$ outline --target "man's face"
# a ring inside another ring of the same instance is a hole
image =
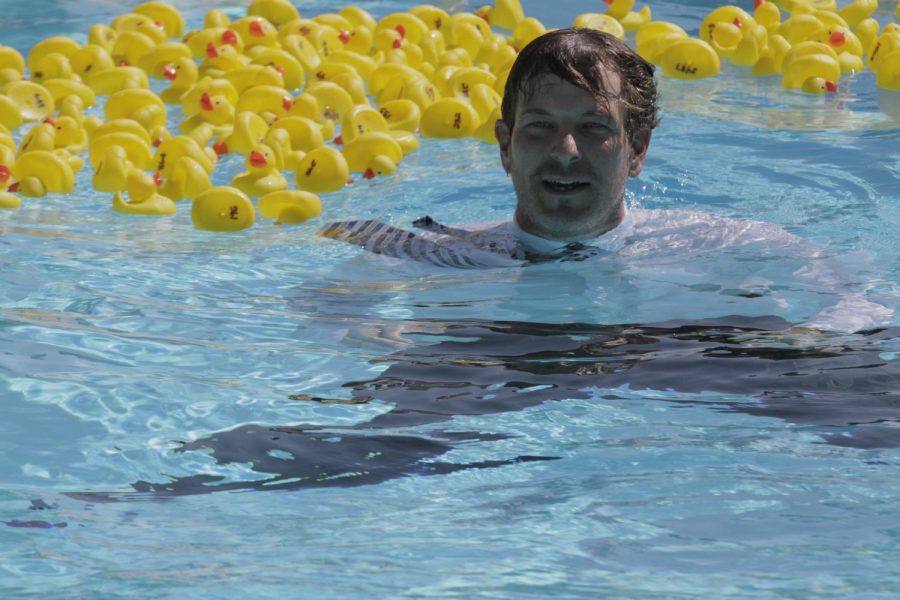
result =
[[[518,201],[516,212],[517,223],[527,232],[549,239],[581,239],[599,235],[617,226],[624,215],[623,198],[627,180],[641,172],[650,138],[649,130],[629,138],[624,129],[624,113],[621,103],[613,101],[607,106],[585,91],[552,74],[546,74],[538,77],[531,97],[523,97],[516,107],[514,130],[510,131],[503,121],[498,121],[495,127],[504,168],[511,174]],[[617,74],[603,69],[604,85],[613,96],[618,96],[622,84]]]

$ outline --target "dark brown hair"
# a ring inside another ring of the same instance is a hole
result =
[[[610,34],[598,30],[583,28],[568,28],[548,32],[538,37],[521,50],[509,73],[501,106],[502,119],[512,131],[515,121],[515,111],[521,97],[528,98],[535,90],[537,79],[544,74],[553,74],[589,93],[600,101],[607,103],[621,102],[625,111],[625,130],[630,137],[641,131],[650,130],[658,125],[658,95],[654,72],[655,67],[638,55],[622,41]],[[601,65],[619,74],[621,81],[621,95],[615,95],[608,91],[600,71]]]

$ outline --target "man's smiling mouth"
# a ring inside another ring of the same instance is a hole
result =
[[[550,178],[542,180],[543,186],[549,191],[556,193],[569,193],[583,190],[590,185],[588,181],[578,179],[564,178]]]

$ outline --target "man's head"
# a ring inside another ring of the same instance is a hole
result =
[[[536,39],[523,49],[509,73],[502,106],[502,118],[495,127],[504,167],[512,176],[518,199],[516,220],[524,230],[549,239],[576,239],[596,236],[616,226],[625,214],[622,202],[627,178],[639,174],[645,158],[651,131],[657,124],[657,92],[653,74],[654,67],[613,36],[591,29],[565,29],[550,32]]]

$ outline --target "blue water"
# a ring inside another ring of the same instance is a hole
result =
[[[324,217],[298,227],[277,227],[266,221],[228,236],[195,231],[183,204],[174,218],[133,218],[112,212],[110,194],[92,192],[85,170],[73,195],[26,201],[21,210],[0,213],[0,529],[0,594],[5,597],[316,598],[834,597],[890,598],[900,590],[900,533],[896,521],[900,467],[898,319],[885,330],[785,341],[778,327],[803,320],[845,291],[808,289],[795,282],[789,258],[765,268],[767,286],[788,298],[778,311],[717,282],[687,282],[681,265],[647,265],[627,278],[602,266],[579,263],[461,272],[379,262],[352,247],[314,236],[325,219],[372,217],[403,225],[426,213],[445,223],[506,219],[515,201],[494,147],[474,141],[424,141],[392,177],[358,183],[323,197]],[[727,67],[721,77],[699,82],[661,81],[664,115],[642,176],[630,183],[628,201],[642,208],[687,208],[777,223],[848,261],[882,303],[896,309],[899,271],[900,94],[879,91],[870,72],[844,78],[835,97],[783,92],[779,83]],[[48,35],[84,36],[90,24],[126,11],[131,2],[28,3],[6,1],[2,42],[23,50]],[[571,0],[548,3],[524,0],[526,13],[556,27],[597,6]],[[692,32],[715,3],[650,2],[656,18],[676,21]],[[175,2],[193,24],[212,5],[240,15],[247,2]],[[377,17],[415,5],[411,2],[359,2]],[[339,3],[301,2],[303,16],[337,9]],[[446,8],[474,10],[478,3],[440,2]],[[887,23],[894,9],[885,5],[876,16]]]

